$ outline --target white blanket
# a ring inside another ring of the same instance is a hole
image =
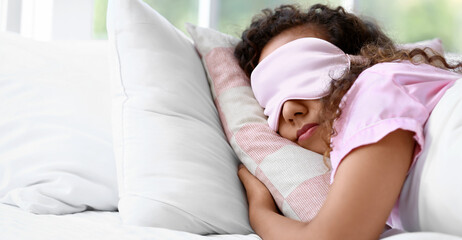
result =
[[[60,215],[36,215],[13,206],[0,204],[0,239],[5,240],[107,240],[140,240],[144,239],[155,240],[262,240],[256,234],[242,235],[216,235],[204,236],[183,232],[159,228],[142,227],[126,226],[122,225],[118,212],[88,211],[76,214]],[[387,240],[462,240],[462,238],[438,233],[420,232],[415,233],[404,233],[385,238]]]
[[[118,212],[87,211],[82,213],[62,215],[36,215],[12,206],[0,204],[0,239],[5,240],[52,240],[56,239],[63,240],[137,240],[145,239],[156,240],[225,240],[229,239],[256,240],[261,240],[256,234],[245,235],[218,235],[202,236],[189,233],[158,228],[126,226],[122,225]]]

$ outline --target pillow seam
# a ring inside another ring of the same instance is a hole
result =
[[[119,33],[118,29],[119,29],[117,25],[115,32],[114,30],[114,44],[117,58],[117,65],[116,65],[118,69],[117,74],[118,81],[120,84],[124,98],[121,104],[121,115],[120,117],[122,129],[121,127],[121,151],[120,158],[121,162],[120,165],[122,169],[119,171],[122,175],[121,177],[123,186],[123,190],[122,193],[124,194],[126,189],[127,189],[125,178],[125,142],[125,105],[128,99],[128,97],[122,76],[121,61],[120,53],[119,49],[118,40],[118,33]]]

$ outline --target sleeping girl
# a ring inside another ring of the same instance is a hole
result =
[[[383,230],[389,228],[402,229],[397,203],[400,192],[409,171],[414,165],[425,143],[424,126],[433,109],[448,88],[462,77],[462,63],[450,64],[441,56],[429,49],[400,49],[374,24],[359,18],[340,7],[333,9],[318,3],[305,12],[292,5],[284,5],[274,10],[264,10],[261,16],[254,18],[249,28],[243,32],[241,41],[236,48],[235,54],[241,66],[250,78],[254,95],[268,117],[268,124],[274,131],[304,148],[324,155],[325,162],[332,170],[330,191],[324,204],[316,217],[309,223],[296,221],[280,215],[267,188],[242,165],[238,173],[247,193],[251,226],[264,239],[290,240],[303,239],[378,239]]]

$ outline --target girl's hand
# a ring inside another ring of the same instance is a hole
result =
[[[253,221],[258,221],[258,212],[265,211],[278,212],[277,208],[271,194],[264,184],[260,181],[253,175],[252,175],[244,165],[240,164],[239,166],[238,175],[245,188],[249,205],[249,212],[251,224],[253,227]]]
[[[238,175],[246,190],[249,207],[249,215],[250,225],[261,238],[266,240],[275,239],[280,240],[289,239],[293,240],[305,238],[304,234],[300,234],[300,229],[304,227],[305,223],[298,222],[283,216],[279,213],[271,194],[264,184],[248,171],[246,167],[241,164],[238,171]],[[295,231],[298,237],[294,238],[294,235],[288,234],[283,230],[292,230],[295,226]]]
[[[363,146],[355,149],[346,156],[337,170],[336,176],[323,206],[315,218],[310,222],[302,222],[291,219],[279,214],[269,191],[265,186],[244,167],[239,168],[238,174],[246,190],[249,204],[249,213],[250,223],[255,232],[263,239],[268,240],[331,239],[357,240],[370,239],[378,239],[397,200],[404,182],[413,157],[415,141],[413,137],[413,132],[402,130],[396,130],[386,136],[376,143]]]

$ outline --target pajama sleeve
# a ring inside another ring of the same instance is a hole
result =
[[[360,76],[344,98],[341,105],[342,113],[340,118],[335,121],[334,126],[338,134],[332,138],[332,142],[333,150],[331,154],[332,171],[331,182],[333,181],[337,168],[346,155],[356,148],[377,142],[392,132],[399,129],[407,130],[414,133],[414,137],[417,142],[415,152],[414,159],[418,156],[424,144],[423,131],[423,126],[429,115],[428,109],[420,102],[409,93],[405,86],[395,83],[393,75],[383,74],[372,71],[368,71]]]

